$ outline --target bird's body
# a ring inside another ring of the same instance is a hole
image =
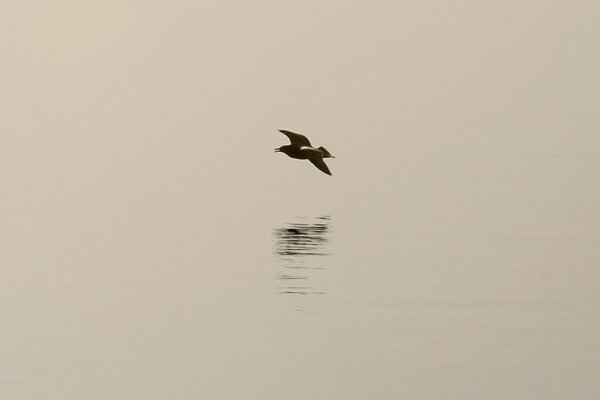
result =
[[[292,158],[299,159],[307,159],[320,170],[326,174],[331,175],[331,173],[328,167],[323,160],[323,158],[335,158],[323,147],[315,148],[311,145],[309,140],[303,135],[285,130],[280,130],[280,132],[286,135],[290,140],[291,144],[282,146],[274,150],[276,151],[284,153]]]
[[[308,157],[305,150],[303,150],[303,147],[299,147],[291,145],[284,145],[286,146],[282,146],[277,150],[280,152],[284,153],[290,157],[292,158],[299,159],[308,159]],[[308,147],[304,146],[304,149],[313,149]]]

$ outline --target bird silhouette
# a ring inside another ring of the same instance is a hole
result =
[[[282,152],[292,158],[299,159],[307,159],[321,171],[328,175],[332,175],[328,167],[323,160],[325,158],[336,158],[323,147],[314,148],[311,144],[307,137],[301,134],[285,130],[278,130],[290,139],[291,144],[282,146],[273,150],[276,152]]]

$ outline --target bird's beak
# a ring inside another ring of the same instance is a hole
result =
[[[282,151],[278,148],[274,149],[274,152],[278,152]]]

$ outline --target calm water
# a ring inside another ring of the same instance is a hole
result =
[[[579,166],[598,176],[600,162],[586,158],[492,157],[500,167],[494,176],[478,178],[456,172],[447,157],[399,157],[401,167],[388,174],[391,184],[380,187],[363,180],[363,190],[343,199],[354,179],[322,176],[310,166],[279,158],[272,162],[301,176],[301,184],[322,185],[327,196],[310,204],[311,192],[273,187],[260,194],[247,194],[245,201],[194,189],[191,181],[182,193],[154,197],[169,180],[138,187],[98,182],[89,185],[86,196],[50,194],[44,182],[6,192],[10,230],[3,228],[2,309],[2,386],[7,398],[249,398],[327,398],[402,397],[503,398],[517,394],[522,398],[559,398],[576,392],[579,398],[591,398],[597,387],[598,358],[594,351],[598,333],[598,250],[593,221],[596,206],[588,184],[540,174],[520,178],[505,176],[504,168],[546,162],[545,168]],[[69,185],[56,175],[53,186],[67,192],[84,183],[75,171]],[[403,174],[418,170],[429,184],[403,183]],[[392,166],[383,156],[373,163],[380,171]],[[205,194],[223,205],[201,202]]]
[[[600,395],[598,346],[600,293],[600,146],[597,117],[598,92],[597,9],[547,5],[545,10],[507,1],[502,8],[476,4],[449,7],[444,3],[351,7],[344,3],[286,6],[273,2],[230,7],[202,2],[61,3],[3,2],[1,27],[3,71],[0,92],[0,391],[2,399],[508,399],[596,399]],[[272,152],[286,141],[277,129],[298,130],[337,156],[329,161],[332,178],[307,163]]]

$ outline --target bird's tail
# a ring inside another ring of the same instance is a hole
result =
[[[335,158],[334,156],[330,154],[328,150],[327,150],[322,146],[317,149],[320,150],[322,154],[323,158]]]

